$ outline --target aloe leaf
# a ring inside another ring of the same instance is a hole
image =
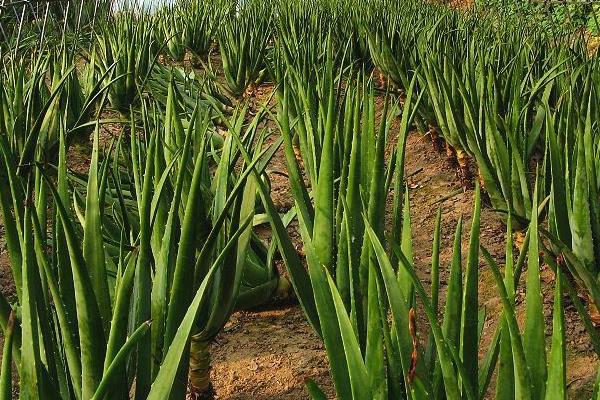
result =
[[[301,215],[299,215],[301,230],[305,244],[304,246],[306,254],[310,279],[312,285],[314,300],[319,318],[319,324],[320,330],[330,362],[330,366],[331,372],[336,389],[337,397],[341,400],[352,399],[352,389],[349,371],[349,367],[346,362],[344,351],[339,345],[342,340],[340,329],[337,323],[336,312],[331,294],[326,277],[326,270],[319,262],[311,242],[306,240],[308,234],[305,230]]]
[[[66,364],[69,368],[72,387],[74,394],[77,399],[81,399],[81,363],[78,339],[76,331],[77,327],[73,325],[69,318],[68,312],[65,306],[62,302],[62,297],[53,271],[45,253],[40,226],[36,214],[32,214],[34,234],[36,240],[35,245],[36,256],[38,264],[42,267],[43,273],[42,277],[45,277],[45,283],[47,286],[56,310],[56,315],[59,327],[62,337],[62,345],[64,349]]]
[[[424,92],[421,93],[413,106],[413,99],[415,92],[415,87],[417,83],[417,74],[415,74],[412,79],[406,95],[406,99],[403,106],[399,135],[396,152],[396,163],[394,167],[394,195],[393,218],[394,224],[392,230],[392,237],[396,240],[401,240],[401,226],[398,224],[402,221],[401,213],[404,208],[402,204],[404,197],[402,196],[404,188],[405,164],[406,143],[411,126],[414,118],[415,113]]]
[[[409,194],[407,189],[404,193],[405,196],[403,208],[403,217],[401,238],[401,242],[400,246],[408,261],[413,263],[412,233]],[[414,290],[413,285],[409,277],[410,272],[407,272],[408,265],[401,265],[398,271],[398,282],[399,282],[407,304],[412,305],[414,301]]]
[[[370,266],[369,271],[368,303],[367,326],[367,341],[365,353],[365,363],[369,379],[369,386],[371,389],[371,395],[374,400],[383,400],[388,398],[387,381],[387,372],[385,368],[384,347],[384,340],[383,336],[379,295],[376,272],[374,266]]]
[[[82,398],[91,397],[96,388],[102,374],[102,363],[105,351],[105,343],[103,326],[100,313],[88,274],[85,270],[85,263],[82,251],[76,238],[75,231],[59,194],[52,184],[48,184],[54,197],[56,208],[61,218],[71,264],[77,309],[77,315],[81,353],[82,375]]]
[[[175,246],[173,240],[176,236],[176,227],[178,219],[178,212],[181,202],[181,195],[183,188],[186,169],[190,155],[191,138],[193,130],[192,128],[193,124],[190,124],[183,147],[180,166],[177,172],[177,178],[174,193],[165,227],[158,259],[156,260],[155,275],[152,283],[151,302],[151,313],[154,325],[151,331],[152,351],[154,361],[153,376],[157,371],[156,367],[160,364],[162,357],[165,322],[169,298],[168,287],[168,278],[173,274],[173,261],[175,250]],[[196,121],[193,116],[191,121]]]
[[[452,258],[449,276],[444,309],[444,316],[442,324],[442,332],[448,345],[460,348],[460,338],[462,315],[461,315],[463,295],[462,284],[463,280],[462,265],[462,236],[463,220],[460,216],[455,229]],[[439,397],[443,391],[442,372],[439,363],[435,367],[433,379],[433,395]]]
[[[406,270],[410,272],[409,276],[423,305],[424,310],[431,327],[435,340],[438,357],[444,381],[445,394],[448,399],[456,399],[461,398],[459,387],[459,381],[460,377],[465,375],[465,370],[463,365],[455,348],[448,343],[444,337],[435,312],[431,307],[431,302],[421,282],[416,275],[414,268],[406,258],[398,246],[394,246],[393,249],[402,264],[411,267]],[[388,266],[385,262],[384,254],[379,250],[384,250],[378,242],[376,253],[381,266],[383,266],[382,271],[388,270]],[[465,396],[470,400],[474,400],[475,396],[469,382],[467,381],[463,383],[465,391]],[[384,273],[384,281],[386,281],[386,289],[389,290],[387,284],[390,284],[389,277],[386,277],[392,269],[389,264],[390,270]],[[401,325],[406,331],[409,324]]]
[[[342,341],[347,364],[353,399],[365,398],[373,396],[370,386],[370,381],[367,369],[364,363],[361,352],[360,347],[351,322],[344,305],[335,286],[335,283],[329,274],[327,274],[327,279],[331,293],[339,326],[339,330]]]
[[[588,181],[584,137],[580,129],[577,136],[576,153],[576,159],[575,176],[573,188],[572,213],[569,214],[572,240],[572,250],[576,257],[589,269],[593,269],[594,257],[594,248],[592,235],[591,218],[589,200],[589,183]]]
[[[104,398],[116,384],[124,366],[131,352],[134,351],[137,343],[147,332],[150,328],[150,322],[146,322],[136,329],[119,350],[106,369],[97,389],[92,398],[92,400],[99,400]]]
[[[8,322],[7,328],[5,333],[3,349],[2,362],[0,373],[0,399],[5,400],[12,400],[12,361],[13,363],[12,353],[15,323],[15,316],[14,312],[11,312]]]
[[[596,170],[594,152],[594,142],[592,127],[592,98],[591,93],[588,99],[587,113],[585,121],[583,139],[586,163],[586,175],[589,187],[590,201],[588,202],[590,209],[590,222],[593,239],[600,237],[600,208],[594,199],[598,199],[598,188],[597,184],[598,180],[598,173]],[[600,250],[599,246],[593,246],[594,252],[594,259],[596,260],[600,259]],[[597,275],[599,271],[595,271]]]
[[[333,86],[328,94],[327,113],[327,117],[320,161],[319,165],[317,186],[314,193],[315,205],[315,214],[313,231],[311,236],[317,257],[320,263],[330,269],[333,261],[334,207],[333,197],[334,193],[333,179],[334,161],[334,138],[335,130],[333,122],[334,104]]]
[[[549,362],[548,379],[546,387],[546,399],[566,399],[566,363],[565,340],[565,335],[564,331],[565,327],[564,312],[562,301],[562,272],[559,267],[556,272],[555,290],[553,312],[553,325],[550,356],[549,357]]]
[[[563,291],[566,291],[569,295],[569,297],[582,321],[583,324],[595,350],[596,354],[600,354],[600,336],[597,331],[584,304],[580,298],[576,288],[566,279],[562,279]],[[544,252],[545,254],[544,259],[545,263],[551,267],[555,271],[562,267],[558,265],[557,260],[548,249],[544,247]]]
[[[306,381],[305,386],[312,400],[327,400],[327,396],[325,394],[318,386],[313,380],[309,379],[310,380]]]
[[[149,145],[147,150],[143,181],[139,198],[140,238],[139,251],[134,279],[134,323],[139,326],[151,317],[151,301],[150,297],[151,285],[151,261],[152,257],[151,246],[151,232],[150,211],[153,182],[153,154],[157,145],[155,136],[151,134]],[[150,338],[143,337],[137,344],[136,377],[135,398],[141,399],[146,397],[150,386],[151,362],[151,345]]]
[[[396,249],[401,263],[405,265],[410,273],[410,277],[422,301],[436,341],[436,346],[444,380],[446,395],[448,399],[457,399],[461,397],[458,385],[458,378],[453,367],[451,359],[459,360],[450,355],[450,349],[445,341],[440,327],[436,320],[436,313],[432,310],[430,301],[422,285],[414,273],[413,267],[402,253],[400,249]],[[393,272],[383,248],[370,227],[367,230],[371,238],[374,249],[380,264],[393,316],[396,322],[396,329],[400,330],[397,334],[401,344],[400,347],[403,352],[403,366],[405,376],[405,380],[408,376],[408,368],[404,368],[404,365],[408,365],[408,359],[406,358],[412,350],[412,345],[410,337],[407,331],[408,321],[404,320],[405,323],[401,323],[403,318],[399,312],[403,308],[400,295],[400,291],[395,278]],[[472,388],[466,383],[465,388],[468,399],[474,399]],[[459,369],[464,374],[464,370],[460,364]],[[406,309],[406,316],[408,316],[408,309]]]
[[[500,324],[500,337],[498,361],[498,374],[496,386],[496,397],[501,400],[506,399],[506,400],[513,399],[515,394],[514,370],[511,344],[510,339],[510,332],[508,329],[508,322],[504,316]],[[514,304],[514,288],[515,282],[514,271],[512,229],[512,214],[509,213],[507,221],[507,236],[505,260],[505,283],[508,294],[512,303]]]
[[[180,241],[176,259],[170,298],[167,314],[165,333],[164,346],[169,347],[178,330],[179,326],[182,322],[191,300],[191,292],[186,290],[187,285],[194,280],[194,268],[190,268],[195,264],[195,257],[196,251],[195,246],[196,236],[206,218],[199,206],[202,202],[201,183],[201,176],[205,161],[205,140],[202,140],[202,147],[195,160],[193,176],[186,204],[184,218],[182,222]],[[184,377],[188,367],[182,362],[179,373]]]
[[[464,379],[468,379],[473,389],[478,393],[478,351],[479,347],[478,336],[473,333],[478,331],[478,313],[479,253],[480,224],[481,202],[480,189],[477,184],[475,191],[475,202],[470,236],[469,251],[465,273],[461,317],[460,344],[460,349],[461,359],[465,366],[467,375]]]
[[[74,339],[78,340],[77,333],[76,314],[76,303],[72,271],[69,258],[68,247],[62,227],[62,217],[56,210],[55,217],[55,246],[57,277],[57,281],[62,304],[64,304],[66,317],[74,334]],[[67,170],[67,142],[62,128],[59,135],[59,145],[57,181],[57,191],[63,204],[67,204],[69,200]],[[81,388],[80,378],[76,379],[80,382],[74,386]],[[73,373],[77,374],[76,368]],[[67,208],[65,211],[70,212]]]
[[[89,272],[90,278],[100,311],[103,323],[105,334],[108,334],[110,317],[112,313],[106,270],[104,243],[98,239],[103,237],[100,206],[100,194],[98,170],[99,144],[99,126],[95,127],[91,163],[88,178],[86,201],[84,230],[83,243],[83,255]]]
[[[566,264],[573,277],[577,278],[581,284],[585,286],[596,306],[600,305],[600,286],[596,281],[591,272],[573,253],[568,247],[568,246],[561,241],[554,235],[539,226],[539,232],[549,239],[552,245],[556,247],[555,252],[561,254],[565,257]]]
[[[246,267],[249,248],[249,244],[252,232],[251,225],[240,234],[235,251],[231,256],[231,264],[226,261],[226,265],[234,265],[236,267],[227,269],[218,273],[218,287],[213,289],[220,300],[218,306],[214,310],[206,324],[205,330],[208,337],[216,336],[221,327],[225,325],[235,305],[236,299],[239,293],[240,285]],[[253,220],[256,195],[256,185],[254,176],[249,176],[246,180],[246,182],[241,200],[240,206],[234,208],[235,219],[243,221],[248,218]]]
[[[566,243],[571,243],[571,236],[570,225],[568,217],[566,192],[565,183],[565,167],[562,162],[557,136],[554,130],[554,122],[548,114],[547,119],[547,128],[546,132],[548,140],[549,151],[552,188],[552,203],[554,210],[552,215],[556,221],[553,221],[557,231],[556,233],[559,239]]]
[[[540,252],[538,243],[539,239],[538,228],[538,219],[537,212],[532,212],[532,216],[530,226],[530,241],[529,243],[526,286],[526,317],[525,328],[523,334],[523,342],[524,346],[527,350],[525,354],[527,360],[527,364],[531,372],[532,394],[532,399],[540,399],[544,397],[544,388],[546,380],[545,328],[542,304],[542,296],[541,292],[539,256]],[[537,204],[537,186],[534,191],[533,204]]]
[[[106,356],[104,362],[104,373],[106,374],[108,369],[112,364],[119,350],[125,344],[127,337],[127,327],[130,316],[129,312],[131,296],[134,283],[134,279],[137,260],[137,253],[131,253],[125,269],[117,287],[115,296],[114,305],[113,317],[111,321],[111,328],[108,338]],[[123,384],[113,386],[113,390],[123,389]]]
[[[440,206],[437,212],[434,229],[434,237],[432,246],[431,267],[431,301],[433,310],[439,310],[439,302],[440,280],[439,276],[440,266],[440,252],[441,230],[441,220],[442,210]],[[435,374],[435,344],[433,335],[430,329],[429,334],[428,332],[426,355],[426,366],[428,371],[430,371],[430,378],[433,383],[433,378]]]
[[[514,307],[506,290],[499,268],[490,253],[483,247],[481,249],[482,253],[488,265],[492,271],[501,299],[508,328],[510,333],[511,345],[513,356],[515,380],[515,397],[528,400],[532,398],[532,394],[530,374],[527,364],[523,342],[516,318]]]
[[[493,335],[487,350],[485,356],[480,364],[478,376],[479,382],[479,399],[484,399],[489,389],[499,358],[501,349],[500,348],[500,341],[503,333],[507,332],[507,328],[503,324],[499,324]]]

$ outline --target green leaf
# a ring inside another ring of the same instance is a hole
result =
[[[498,288],[504,311],[505,316],[510,334],[512,352],[513,356],[515,380],[515,398],[527,400],[532,399],[531,384],[522,338],[515,315],[515,311],[508,294],[498,267],[490,253],[484,247],[480,247],[484,257],[491,269]]]
[[[52,184],[48,184],[54,196],[56,208],[61,218],[71,264],[77,309],[77,317],[79,332],[81,354],[82,376],[82,398],[91,398],[96,389],[102,375],[102,361],[104,360],[105,346],[104,332],[100,313],[88,274],[85,268],[85,262],[75,234],[75,230],[68,216],[67,212],[57,191]]]
[[[195,118],[197,111],[195,110],[184,142],[179,170],[177,172],[177,180],[167,219],[161,244],[160,252],[156,262],[154,279],[152,283],[151,300],[151,314],[154,326],[151,331],[152,353],[154,362],[152,372],[154,377],[163,358],[163,344],[165,329],[165,322],[170,294],[168,288],[168,280],[173,272],[176,247],[174,242],[176,237],[176,229],[179,221],[178,212],[180,207],[183,188],[187,170],[188,161],[191,154],[190,149],[194,123],[199,121]]]
[[[398,348],[398,353],[400,358],[402,370],[407,390],[411,386],[408,382],[408,376],[411,363],[411,355],[413,348],[412,343],[412,339],[408,330],[409,322],[409,308],[406,302],[405,297],[397,280],[389,259],[376,234],[365,219],[365,229],[381,269],[383,279],[393,321]],[[405,265],[404,268],[412,268],[412,265]]]
[[[575,178],[573,188],[572,213],[569,214],[572,240],[572,249],[574,253],[588,269],[596,269],[593,265],[594,261],[594,247],[591,223],[591,218],[589,202],[589,188],[590,184],[588,181],[585,149],[583,132],[580,129],[577,136]]]
[[[104,398],[117,383],[130,354],[135,348],[137,343],[147,332],[150,328],[150,322],[146,322],[136,329],[119,350],[106,369],[92,400],[100,400]]]
[[[548,379],[546,387],[546,399],[566,399],[566,388],[567,390],[566,372],[565,329],[564,310],[562,302],[562,272],[559,266],[556,271],[555,293],[554,297],[553,316],[553,325],[550,356],[549,361]]]
[[[158,145],[156,135],[151,135],[147,150],[143,178],[143,182],[140,176],[141,192],[139,206],[140,235],[139,242],[139,251],[134,278],[134,326],[139,326],[151,318],[151,263],[152,259],[151,240],[151,206],[153,183],[153,165],[155,149]],[[143,337],[137,344],[135,399],[140,400],[145,399],[149,390],[151,382],[151,338]],[[137,141],[132,139],[132,143]]]
[[[333,183],[334,175],[334,150],[335,130],[333,122],[334,104],[334,98],[333,87],[331,86],[328,96],[327,111],[327,117],[322,147],[322,151],[319,165],[317,186],[314,193],[315,209],[315,214],[313,231],[311,236],[316,254],[315,254],[320,263],[329,269],[332,267],[333,258],[334,212],[335,207],[333,199],[334,193],[334,187]]]
[[[465,370],[461,361],[454,347],[449,345],[445,339],[442,330],[437,321],[437,313],[432,309],[430,300],[420,280],[416,275],[414,268],[406,258],[397,244],[393,249],[399,259],[401,264],[408,266],[407,270],[418,295],[423,305],[424,310],[431,327],[435,340],[438,358],[442,372],[445,392],[448,399],[457,399],[461,398],[459,387],[459,377],[465,375]],[[390,290],[393,281],[397,285],[397,280],[390,281],[394,274],[388,260],[386,263],[386,256],[379,242],[372,244],[377,247],[376,253],[382,267],[383,277],[385,283],[389,299],[391,293],[399,293],[398,288]],[[468,381],[462,383],[465,389],[465,395],[468,400],[475,400],[475,395]],[[408,332],[408,324],[397,324],[395,329],[402,329]],[[457,374],[452,362],[453,360],[459,373]],[[392,307],[392,315],[394,309],[391,299],[390,304]],[[373,230],[369,230],[370,235]]]
[[[105,375],[112,364],[120,349],[125,344],[127,337],[127,331],[129,318],[130,304],[134,283],[134,279],[137,260],[137,252],[133,252],[130,256],[125,269],[119,282],[115,295],[113,317],[111,323],[111,327],[108,339],[106,355],[104,362],[104,373]],[[126,388],[126,381],[122,382],[118,385],[112,386],[116,393]],[[125,370],[123,369],[121,379]]]
[[[460,351],[461,359],[466,369],[467,376],[462,379],[468,379],[474,391],[478,393],[478,357],[479,351],[478,335],[473,333],[478,331],[478,311],[479,307],[478,300],[479,268],[479,252],[481,197],[478,183],[475,190],[475,203],[472,221],[469,246],[469,251],[465,273],[461,317],[460,346]]]
[[[452,258],[448,282],[442,327],[442,332],[448,345],[460,349],[461,315],[463,293],[462,288],[463,277],[462,272],[462,236],[463,220],[461,216],[457,222],[455,230]],[[433,394],[439,398],[443,392],[442,372],[438,361],[435,367],[433,379]]]
[[[312,400],[327,400],[327,396],[325,394],[319,387],[312,379],[310,379],[306,381],[305,386]]]
[[[2,359],[2,364],[0,372],[0,400],[12,400],[12,361],[13,363],[12,353],[13,341],[16,315],[12,312],[11,312],[5,334]]]
[[[184,218],[182,222],[181,233],[172,281],[171,292],[167,314],[164,344],[165,348],[170,346],[178,331],[192,300],[192,292],[188,290],[190,282],[194,282],[195,271],[191,266],[195,265],[196,247],[196,237],[207,218],[200,206],[204,201],[202,193],[201,179],[205,161],[207,158],[205,153],[206,145],[206,140],[202,138],[202,146],[197,155],[194,166],[194,170],[185,208]],[[185,391],[185,378],[188,366],[182,364],[179,368],[180,379],[178,381],[179,391]]]
[[[103,323],[104,331],[107,336],[112,312],[106,272],[105,253],[104,247],[101,216],[101,209],[99,187],[98,165],[99,141],[99,126],[97,125],[94,132],[94,136],[91,162],[88,177],[83,243],[83,254],[86,264]]]
[[[387,372],[385,368],[383,325],[381,319],[381,314],[384,311],[380,304],[379,295],[379,291],[377,283],[377,274],[374,266],[370,265],[369,272],[368,305],[367,326],[367,343],[366,348],[365,363],[369,377],[372,398],[375,400],[383,400],[388,398],[387,377]]]
[[[498,375],[496,385],[496,397],[500,400],[509,400],[514,399],[515,392],[514,368],[510,333],[506,317],[503,317],[500,326],[500,338],[498,362]],[[505,262],[505,283],[511,304],[514,304],[514,286],[515,282],[513,260],[512,220],[512,214],[509,213],[507,221],[507,234]]]
[[[538,242],[539,241],[537,207],[533,207],[532,216],[530,226],[530,238],[528,256],[526,286],[526,317],[525,326],[523,334],[523,344],[526,351],[525,355],[530,373],[532,386],[532,400],[544,399],[546,376],[545,331],[544,318],[542,304],[542,295],[541,290],[539,256],[540,252]],[[533,200],[533,204],[537,204],[537,185],[535,186]]]
[[[348,371],[352,392],[352,399],[374,398],[370,386],[370,380],[367,369],[364,363],[361,352],[360,347],[351,322],[339,293],[336,288],[335,283],[329,274],[326,272],[328,282],[332,297],[339,326],[339,330],[342,341],[348,367]]]
[[[401,249],[410,263],[413,263],[412,234],[410,210],[410,205],[408,189],[405,189],[405,196],[403,208],[403,217],[401,239]],[[407,272],[408,265],[401,265],[398,269],[398,282],[399,282],[407,304],[412,306],[414,302],[414,290],[413,285],[409,277],[409,272]]]

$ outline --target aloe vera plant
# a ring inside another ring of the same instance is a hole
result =
[[[154,19],[161,29],[157,29],[158,42],[165,43],[164,48],[167,55],[174,61],[179,62],[183,61],[190,38],[188,37],[189,33],[186,28],[184,17],[180,8],[173,5],[163,7],[154,17]]]
[[[597,280],[583,271],[583,279],[575,270],[587,265],[597,274],[594,261],[599,257],[595,244],[599,232],[597,220],[597,164],[595,160],[597,128],[594,123],[596,92],[594,88],[596,59],[583,56],[581,44],[575,40],[569,52],[562,46],[549,46],[546,31],[530,34],[533,22],[514,15],[466,15],[434,6],[415,8],[410,3],[400,6],[389,3],[371,13],[380,16],[380,23],[368,25],[369,43],[374,64],[396,84],[407,89],[411,74],[415,71],[418,77],[417,90],[424,94],[415,120],[419,128],[435,137],[442,136],[448,145],[448,149],[457,160],[464,177],[470,179],[469,159],[475,162],[478,178],[493,207],[500,210],[510,210],[514,217],[512,227],[521,230],[535,208],[532,199],[532,168],[541,158],[546,178],[540,181],[539,192],[552,196],[548,213],[550,234],[573,253],[568,265],[573,274],[590,293],[592,303],[597,302]],[[495,19],[505,20],[510,29],[499,29]],[[522,46],[523,40],[531,45]]]
[[[478,188],[466,269],[462,268],[460,243],[462,223],[458,224],[444,322],[438,322],[436,313],[439,293],[432,293],[436,307],[432,307],[429,296],[416,276],[411,259],[409,202],[398,203],[392,222],[397,228],[399,246],[392,244],[393,258],[388,255],[383,237],[377,234],[380,218],[370,227],[371,205],[376,188],[363,183],[370,200],[362,200],[362,205],[370,205],[360,218],[352,220],[346,214],[351,208],[340,193],[351,193],[352,172],[344,176],[344,169],[360,159],[361,149],[355,136],[347,146],[340,133],[355,114],[350,114],[352,104],[369,104],[368,101],[344,103],[336,97],[330,58],[324,73],[330,80],[316,81],[317,89],[311,96],[302,93],[312,85],[300,83],[303,76],[292,67],[279,75],[285,77],[281,88],[279,120],[286,146],[286,156],[308,264],[308,275],[289,257],[288,266],[308,318],[324,339],[338,398],[386,398],[390,393],[399,398],[479,398],[487,393],[500,351],[502,376],[496,390],[504,398],[544,398],[547,386],[563,399],[567,389],[564,383],[565,364],[560,362],[564,355],[564,339],[561,279],[557,285],[555,299],[553,346],[550,366],[544,347],[544,329],[539,280],[537,213],[531,223],[526,244],[516,264],[513,260],[512,241],[507,242],[505,283],[513,294],[504,294],[509,305],[525,262],[528,258],[527,301],[527,323],[523,336],[514,323],[514,309],[505,309],[506,323],[502,320],[480,366],[478,360],[482,350],[480,342],[483,312],[479,310],[478,275],[480,255],[479,233],[480,197]],[[363,237],[363,243],[371,244],[378,263],[369,265],[367,280],[353,279],[361,285],[361,291],[344,287],[344,277],[354,276],[343,268],[345,260],[355,260],[359,266],[364,258],[343,253],[358,249],[356,242],[360,235],[351,234],[346,247],[343,238],[363,221],[368,236]],[[427,354],[421,354],[410,314],[414,301],[414,293],[422,301],[430,326]],[[308,383],[307,388],[312,398],[326,398],[314,383]],[[317,215],[328,211],[333,221],[341,215],[341,222],[330,225]],[[395,160],[402,160],[398,172],[403,168],[403,131]],[[330,191],[342,199],[342,213],[338,215]],[[343,99],[353,98],[355,87],[350,83],[345,89]],[[305,171],[312,188],[312,194],[300,174],[300,164]],[[326,124],[332,112],[340,115],[338,124]],[[404,116],[414,116],[411,106],[409,92]],[[360,298],[364,307],[365,331],[360,324]],[[329,136],[333,136],[334,159],[329,158]],[[348,162],[341,156],[349,146],[352,150]],[[535,192],[530,207],[537,211],[538,198]],[[512,219],[509,215],[507,238],[512,234]],[[302,164],[298,162],[293,146],[298,146]],[[323,181],[334,182],[333,188],[324,189]],[[370,126],[368,110],[362,128]],[[386,316],[390,311],[393,323],[389,326]],[[484,248],[485,259],[494,262]],[[363,132],[361,139],[368,140],[370,136]],[[369,169],[377,176],[378,167]],[[585,320],[586,311],[578,307]],[[439,271],[439,262],[431,268]],[[439,283],[434,283],[433,289],[439,290]],[[323,168],[341,175],[327,175],[328,170]],[[417,83],[417,73],[410,88]],[[313,221],[313,235],[308,222]],[[433,251],[439,255],[439,244]],[[397,261],[399,265],[397,272],[393,267]],[[535,191],[544,186],[535,184]],[[395,175],[383,173],[390,179]],[[527,182],[523,193],[529,191]],[[314,294],[303,296],[303,291]]]
[[[157,63],[153,68],[146,85],[147,91],[157,103],[166,108],[169,96],[169,90],[172,89],[177,95],[175,98],[181,108],[190,114],[197,105],[211,114],[211,118],[216,124],[224,117],[229,117],[233,111],[233,102],[226,96],[222,92],[211,76],[204,76],[197,74],[193,71],[187,71],[182,68],[174,67],[168,68]]]
[[[129,146],[121,137],[102,160],[98,124],[95,129],[90,171],[84,179],[68,172],[66,165],[66,137],[64,125],[60,125],[57,176],[44,164],[16,173],[17,159],[5,135],[1,135],[3,169],[2,210],[17,291],[17,306],[22,309],[11,355],[18,361],[20,394],[24,398],[38,398],[43,395],[55,398],[125,398],[131,393],[137,398],[185,398],[188,377],[198,393],[210,393],[210,359],[207,347],[236,307],[252,306],[269,300],[282,283],[272,262],[272,251],[268,251],[251,230],[256,200],[253,171],[262,171],[274,149],[258,145],[252,152],[252,160],[237,174],[233,170],[239,151],[232,135],[243,137],[243,143],[264,142],[265,133],[257,130],[260,116],[246,129],[243,124],[246,113],[243,107],[229,125],[232,133],[222,144],[216,170],[209,170],[212,125],[209,111],[197,108],[190,114],[178,113],[177,93],[170,89],[165,119],[157,120],[156,108],[143,102],[141,127],[132,116]],[[3,298],[2,320],[7,332],[13,321],[7,300]],[[50,315],[37,311],[52,309]],[[186,115],[186,129],[182,122],[182,115]],[[192,290],[183,288],[192,282]]]
[[[394,216],[401,214],[404,197],[403,168],[405,139],[414,116],[412,102],[418,102],[409,91],[398,137],[399,141],[392,162],[386,166],[384,152],[390,135],[391,119],[397,110],[394,105],[385,108],[378,127],[375,122],[373,82],[367,78],[350,81],[341,96],[342,73],[335,73],[331,48],[328,44],[325,64],[312,74],[309,65],[290,63],[284,73],[285,79],[278,93],[279,105],[278,118],[284,145],[292,192],[295,201],[308,269],[304,270],[292,253],[284,256],[297,294],[311,324],[323,338],[328,354],[338,398],[365,398],[368,389],[364,384],[365,374],[345,363],[345,349],[340,348],[341,341],[355,354],[373,346],[381,350],[383,343],[371,330],[381,317],[373,315],[373,305],[366,294],[375,283],[372,273],[374,255],[362,215],[373,225],[379,237],[383,238],[383,218],[386,207],[386,195],[394,180]],[[408,374],[408,369],[401,369],[398,360],[407,353],[395,353],[388,366],[397,377]],[[399,227],[392,233],[410,247],[410,237]],[[389,392],[400,396],[404,389],[396,384]],[[405,289],[406,302],[413,303],[409,284]],[[383,385],[386,377],[373,375],[373,379]],[[364,380],[359,383],[354,382],[354,371]],[[301,174],[302,167],[311,186],[306,183]],[[384,375],[388,365],[377,365]],[[299,149],[301,161],[296,158],[294,148]],[[279,242],[284,240],[276,228]],[[347,328],[354,332],[349,337]],[[352,362],[363,362],[355,357]]]
[[[272,22],[271,17],[272,9],[268,5],[252,1],[248,1],[241,4],[235,4],[228,10],[227,17],[217,33],[220,53],[226,84],[231,93],[236,96],[242,95],[249,85],[261,80],[266,72],[265,62],[268,43],[271,33]]]
[[[109,86],[108,94],[111,105],[117,111],[125,114],[129,112],[131,106],[134,102],[147,78],[156,59],[159,46],[155,41],[152,30],[148,29],[151,24],[150,18],[145,14],[137,15],[132,11],[125,11],[109,23],[105,22],[97,27],[98,33],[95,34],[95,43],[88,57],[90,63],[97,69],[97,79],[102,79]]]
[[[56,161],[59,138],[59,129],[64,129],[67,145],[75,138],[89,132],[89,123],[94,109],[107,89],[101,82],[87,89],[81,82],[73,65],[73,57],[67,54],[67,43],[64,37],[58,49],[61,55],[50,55],[42,53],[32,58],[33,64],[30,68],[26,57],[7,58],[7,65],[0,79],[4,83],[0,93],[1,106],[0,125],[8,145],[21,167],[29,166],[36,162]]]
[[[209,4],[203,1],[191,0],[183,4],[183,8],[180,12],[184,14],[185,18],[185,24],[184,29],[188,48],[198,56],[202,57],[208,54],[215,39],[220,20],[224,17],[227,5],[227,1],[219,2],[212,2]]]

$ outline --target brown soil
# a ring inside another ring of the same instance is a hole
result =
[[[217,399],[243,400],[247,399],[268,400],[285,400],[306,399],[307,395],[304,389],[304,382],[308,379],[312,379],[324,389],[328,396],[333,397],[334,393],[329,374],[327,359],[323,345],[307,322],[299,306],[293,306],[280,309],[258,312],[241,312],[234,315],[223,331],[217,338],[213,347],[213,369],[211,374],[217,395]]]

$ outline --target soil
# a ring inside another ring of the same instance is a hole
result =
[[[307,398],[303,383],[308,379],[314,380],[332,399],[334,394],[332,383],[330,379],[327,359],[323,345],[307,322],[299,306],[295,305],[278,309],[259,312],[241,312],[234,315],[213,344],[213,367],[211,375],[218,399],[242,400],[249,399],[265,400],[269,399],[290,400]]]
[[[295,400],[308,399],[304,386],[306,379],[313,379],[322,388],[329,398],[334,398],[334,389],[329,374],[326,352],[321,342],[307,322],[299,306],[293,303],[276,305],[268,309],[235,313],[212,345],[212,379],[217,399],[226,400],[259,399]],[[438,207],[442,208],[441,279],[441,308],[451,259],[453,236],[456,222],[461,215],[464,219],[463,238],[463,252],[468,248],[469,235],[474,193],[472,188],[465,188],[454,167],[445,155],[436,151],[426,136],[414,131],[408,138],[406,153],[406,173],[409,190],[413,232],[414,260],[417,271],[426,286],[430,285],[431,250],[435,217]],[[598,360],[576,311],[565,297],[568,357],[568,380],[570,397],[589,396],[594,383]],[[500,315],[501,305],[490,271],[482,261],[480,265],[480,279],[479,286],[481,306],[487,310],[482,339],[482,349],[486,349],[492,337]],[[481,217],[481,242],[502,266],[504,255],[505,228],[499,215],[484,205]],[[281,149],[275,156],[267,171],[271,180],[273,201],[281,213],[294,205],[285,175],[285,159]],[[15,293],[5,243],[0,241],[0,290],[6,297]],[[78,172],[85,172],[89,163],[90,145],[84,141],[73,146],[69,158],[69,167]],[[544,302],[548,336],[551,332],[553,276],[549,271],[543,270]],[[268,95],[273,85],[263,85],[252,92],[254,104],[260,104]],[[524,284],[523,278],[517,296],[517,309],[522,322],[524,313],[522,288]],[[424,316],[417,310],[420,329],[420,345],[424,345]],[[298,249],[302,246],[293,222],[288,229]],[[397,132],[399,121],[395,121],[392,132]],[[218,65],[217,57],[213,57],[210,64]],[[437,203],[449,194],[459,193]],[[492,391],[486,398],[493,398]]]

